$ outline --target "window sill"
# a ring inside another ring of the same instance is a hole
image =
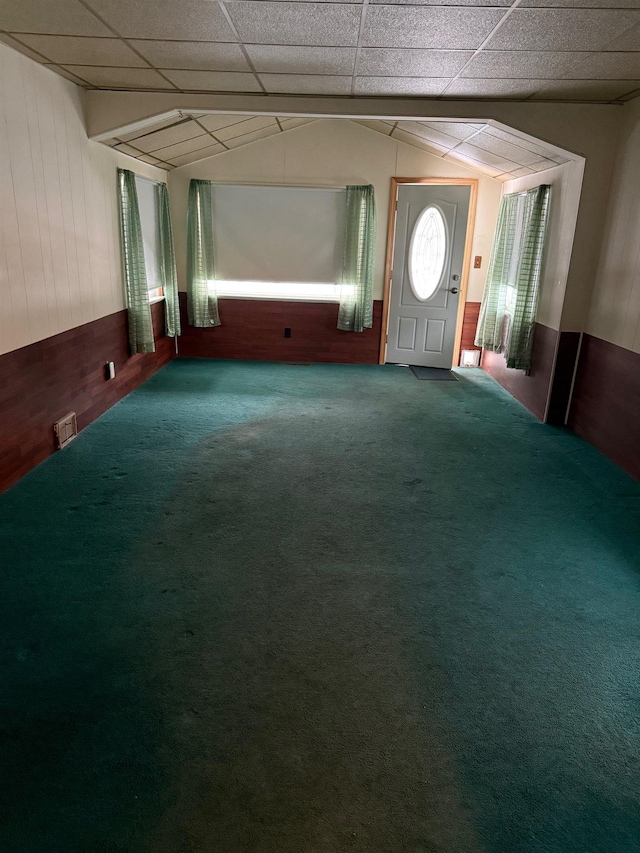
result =
[[[340,300],[339,297],[333,296],[329,297],[313,296],[278,295],[270,294],[231,294],[217,293],[218,300],[225,300],[229,299],[234,300],[273,301],[309,302],[316,303],[330,303],[339,304]]]
[[[161,296],[153,297],[149,299],[149,304],[152,305],[154,304],[165,300],[165,296],[163,295]]]

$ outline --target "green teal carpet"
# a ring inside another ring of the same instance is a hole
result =
[[[543,427],[481,371],[458,371],[459,382],[418,382],[402,367],[273,364],[182,360],[172,363],[0,498],[0,636],[0,850],[4,853],[570,853],[632,853],[640,850],[640,487],[569,432]]]

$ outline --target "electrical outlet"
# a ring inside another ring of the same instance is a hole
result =
[[[475,269],[479,269],[481,268],[482,258],[481,256],[475,256],[474,261],[474,267]]]
[[[287,338],[291,338],[291,328],[287,327],[285,327],[284,332],[284,337]]]
[[[105,377],[106,381],[114,379],[116,374],[114,362],[106,362],[105,365]]]

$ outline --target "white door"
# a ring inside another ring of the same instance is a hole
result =
[[[463,185],[401,185],[398,192],[394,249],[391,280],[386,361],[440,368],[452,368],[470,199],[471,187]]]

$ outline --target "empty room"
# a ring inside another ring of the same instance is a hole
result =
[[[640,0],[0,0],[0,851],[12,853],[640,853]]]

